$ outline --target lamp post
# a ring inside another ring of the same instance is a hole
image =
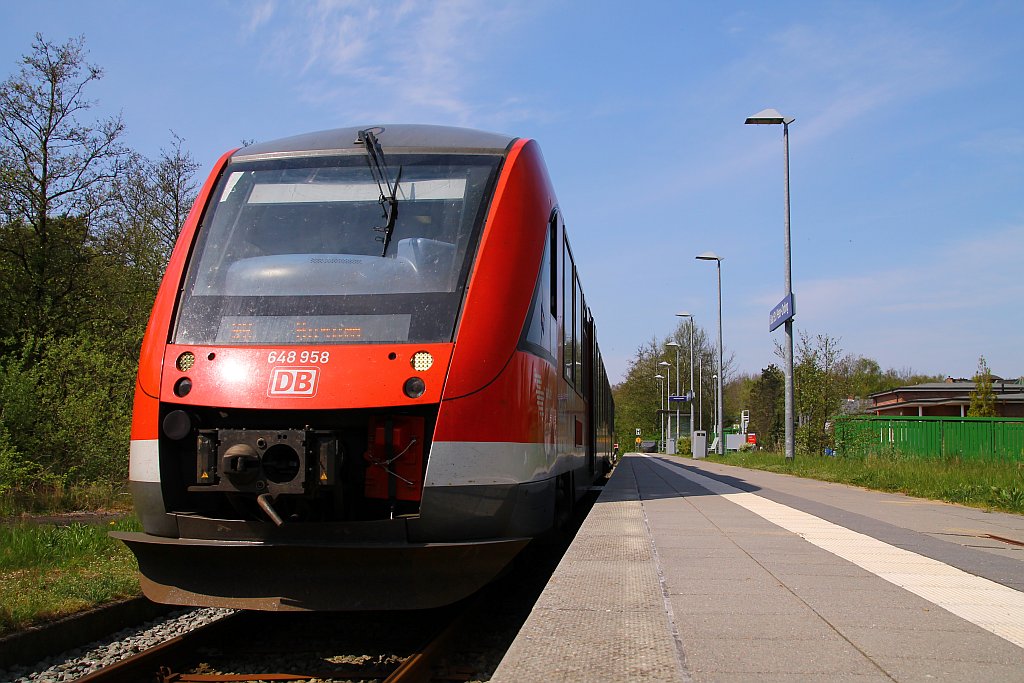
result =
[[[663,405],[663,410],[671,406],[669,405],[670,401],[667,400],[671,394],[671,364],[666,361],[662,361],[657,365],[664,367],[667,375],[665,391],[666,401],[665,405]],[[674,454],[674,449],[668,449],[668,440],[671,436],[671,415],[666,411],[664,419],[667,423],[667,430],[668,436],[665,442],[666,452],[670,454]]]
[[[675,394],[677,398],[676,409],[675,424],[674,443],[678,443],[679,433],[679,428],[680,414],[678,402],[678,398],[680,394],[679,352],[680,345],[674,341],[666,342],[666,346],[671,347],[675,347],[676,355],[675,371],[676,373],[676,381]]]
[[[694,323],[692,315],[687,312],[681,312],[676,314],[677,317],[683,317],[689,319],[690,334],[689,339],[689,388],[690,394],[688,403],[690,411],[689,430],[692,445],[692,440],[694,428],[694,407],[693,403],[694,385],[693,346]]]
[[[766,109],[747,118],[744,124],[765,125],[783,125],[784,159],[784,193],[785,205],[784,224],[785,234],[784,238],[785,256],[785,288],[787,300],[791,303],[789,317],[784,323],[786,340],[784,346],[785,351],[784,366],[785,420],[785,458],[790,460],[794,458],[794,395],[793,352],[793,318],[795,307],[792,296],[790,224],[790,195],[788,126],[796,120],[791,117],[785,117],[774,109]]]
[[[712,406],[713,413],[712,418],[713,418],[712,422],[716,425],[716,430],[718,425],[717,414],[717,406]],[[712,381],[716,388],[716,397],[717,395],[717,388],[719,384],[719,374],[712,374]],[[716,435],[720,438],[721,436],[720,434]]]
[[[703,432],[703,381],[702,377],[703,367],[703,354],[699,359],[699,377],[698,381],[699,387],[698,386],[699,402],[699,427]]]
[[[664,409],[664,395],[663,391],[664,387],[661,380],[665,377],[660,374],[656,374],[654,378],[658,380],[661,404],[661,410],[659,414],[662,444],[664,441],[664,417],[663,413]]]
[[[705,252],[695,257],[697,260],[716,261],[718,281],[718,372],[719,378],[716,395],[717,407],[716,434],[718,438],[718,446],[717,451],[719,455],[724,455],[723,408],[722,386],[724,378],[723,355],[722,322],[721,257],[713,252]]]

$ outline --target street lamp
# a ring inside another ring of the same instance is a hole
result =
[[[703,357],[702,353],[698,360],[699,366],[698,390],[699,400],[699,429],[703,432]]]
[[[678,443],[679,431],[679,424],[680,418],[678,402],[680,395],[679,350],[680,345],[674,341],[666,342],[666,347],[675,347],[676,355],[676,360],[675,369],[677,377],[676,378],[676,389],[675,394],[677,398],[676,407],[676,414],[674,440],[674,444]]]
[[[690,414],[689,427],[691,442],[692,445],[692,440],[694,428],[694,407],[693,403],[694,383],[693,350],[693,345],[694,323],[692,315],[687,312],[681,312],[676,314],[677,317],[689,318],[690,335],[689,340],[689,367],[690,381],[689,385],[690,389],[689,404]]]
[[[789,304],[789,312],[784,324],[785,330],[784,386],[785,400],[785,458],[789,460],[794,459],[794,391],[793,356],[793,317],[795,313],[795,305],[793,299],[791,272],[790,209],[789,157],[788,125],[796,120],[791,117],[785,117],[774,109],[766,109],[745,119],[745,124],[765,125],[783,125],[784,157],[784,188],[785,208],[784,222],[785,234],[784,240],[785,254],[785,284],[786,300]]]
[[[716,389],[716,396],[717,394],[717,388],[719,385],[719,374],[712,374],[712,380],[715,385]],[[713,422],[716,426],[719,424],[717,418],[717,406],[713,406]],[[721,439],[721,435],[719,434],[719,440]]]
[[[660,374],[656,374],[655,377],[658,381],[661,400],[661,413],[659,413],[662,443],[664,443],[664,417],[663,413],[664,409],[664,395],[663,391],[664,387],[661,381],[665,377]]]
[[[668,399],[671,394],[671,364],[666,361],[662,361],[657,365],[664,367],[667,375],[666,382],[666,398]],[[666,440],[666,453],[670,454],[674,454],[674,449],[668,449],[668,440],[671,436],[672,431],[671,426],[671,417],[667,410],[664,418],[668,425],[668,437]],[[667,405],[662,408],[671,408],[670,401],[666,401]]]
[[[722,258],[713,252],[708,251],[696,256],[697,260],[716,261],[718,280],[718,369],[719,379],[717,387],[717,411],[716,432],[718,439],[718,446],[717,451],[719,455],[724,455],[725,449],[723,427],[723,405],[722,386],[724,378],[722,330],[722,301],[721,278],[721,264]]]

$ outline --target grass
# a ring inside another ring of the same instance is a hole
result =
[[[852,457],[834,457],[798,455],[789,463],[781,453],[757,452],[739,452],[708,459],[721,463],[864,487],[876,490],[903,493],[912,496],[956,503],[984,509],[1024,514],[1024,462],[947,459],[922,459],[894,454],[882,456]]]
[[[43,514],[87,510],[110,510],[127,511],[131,509],[131,498],[124,484],[95,483],[65,487],[54,484],[37,484],[19,488],[0,489],[0,517],[13,517],[23,513],[32,514]]]
[[[136,518],[130,517],[104,524],[86,524],[76,523],[64,526],[24,523],[0,526],[0,636],[114,600],[140,594],[135,558],[125,546],[107,535],[110,530],[133,531],[142,528]]]

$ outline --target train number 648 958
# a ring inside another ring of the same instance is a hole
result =
[[[281,350],[271,350],[268,355],[268,363],[292,363],[296,362],[307,363],[321,363],[325,364],[329,362],[330,355],[330,351],[304,351],[300,352]]]

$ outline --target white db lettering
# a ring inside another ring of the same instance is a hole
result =
[[[272,370],[268,394],[274,396],[312,397],[316,394],[318,375],[318,368],[291,368],[279,367]]]

